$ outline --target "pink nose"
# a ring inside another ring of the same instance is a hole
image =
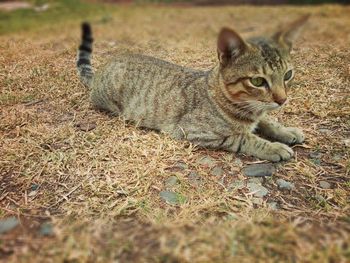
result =
[[[275,97],[274,100],[275,102],[281,106],[286,102],[287,98],[286,97],[282,98]]]

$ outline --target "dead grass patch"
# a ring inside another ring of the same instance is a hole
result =
[[[326,5],[317,7],[203,7],[199,8],[136,6],[111,9],[111,20],[102,22],[98,17],[93,22],[96,41],[93,64],[97,67],[109,56],[126,49],[151,55],[187,66],[206,69],[216,60],[215,47],[216,34],[222,25],[233,26],[246,37],[273,29],[279,23],[309,12],[313,14],[310,24],[296,46],[295,63],[298,73],[290,97],[290,104],[275,116],[285,123],[301,127],[305,132],[308,141],[301,147],[295,147],[297,159],[280,165],[273,177],[262,182],[270,193],[259,202],[245,186],[236,190],[231,185],[238,180],[247,181],[241,171],[242,167],[258,160],[248,157],[213,151],[196,149],[188,143],[175,141],[163,134],[139,129],[118,119],[96,111],[89,104],[87,91],[80,85],[76,75],[75,58],[80,35],[78,21],[66,21],[53,29],[0,36],[1,57],[0,140],[1,218],[13,214],[30,222],[37,218],[49,218],[54,226],[54,236],[44,239],[36,234],[36,230],[23,223],[22,228],[1,237],[0,246],[11,253],[2,253],[1,257],[8,262],[111,262],[117,260],[121,262],[253,262],[346,262],[349,257],[349,149],[345,142],[349,137],[349,84],[348,71],[350,20],[348,7]],[[185,201],[178,205],[168,205],[160,198],[159,193],[167,188],[165,182],[171,176],[176,176],[177,182],[171,190],[183,196]],[[295,191],[280,191],[275,183],[278,177],[295,183]],[[223,175],[217,176],[210,173],[216,165],[223,169]],[[210,157],[214,164],[206,165],[197,161],[204,157]],[[328,181],[330,189],[320,188],[320,181]],[[278,210],[270,210],[270,202],[277,202]],[[9,249],[7,240],[14,240]]]

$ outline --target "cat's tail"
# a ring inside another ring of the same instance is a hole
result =
[[[78,73],[80,77],[81,81],[85,86],[89,87],[91,83],[94,73],[93,74],[93,69],[91,65],[92,43],[93,43],[92,33],[90,24],[86,22],[85,22],[81,24],[82,32],[82,41],[78,51],[77,65]]]

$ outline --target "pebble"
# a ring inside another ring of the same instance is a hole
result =
[[[176,163],[172,166],[166,168],[167,171],[174,172],[182,172],[184,170],[188,169],[188,165],[184,162],[182,161],[180,161]]]
[[[234,163],[238,165],[238,166],[242,166],[243,165],[243,161],[242,163],[241,159],[237,158],[234,160]]]
[[[205,156],[205,157],[200,158],[197,160],[197,164],[205,165],[211,167],[215,165],[216,163],[215,159],[213,159],[213,158],[209,156]]]
[[[343,140],[343,142],[346,147],[350,147],[350,139],[347,139]]]
[[[254,164],[247,166],[242,169],[242,171],[245,176],[252,177],[256,177],[273,176],[271,175],[275,172],[275,168],[273,164],[267,163],[264,163],[260,164]]]
[[[263,182],[263,178],[261,177],[256,177],[254,178],[250,178],[248,181],[248,183],[252,183],[261,184]]]
[[[291,190],[295,188],[294,184],[290,182],[286,181],[282,179],[278,179],[276,182],[279,188],[283,190]]]
[[[127,196],[129,193],[127,191],[120,189],[115,191],[117,192],[116,193],[121,196]]]
[[[39,187],[39,185],[37,184],[32,184],[30,189],[33,191],[36,191]]]
[[[312,152],[309,154],[309,158],[310,157],[312,162],[317,165],[320,165],[321,163],[321,161],[322,153],[318,152]]]
[[[96,123],[92,122],[90,123],[77,123],[76,126],[79,130],[86,132],[90,131],[96,128],[97,127]]]
[[[259,184],[253,183],[248,183],[247,186],[249,190],[249,191],[254,193],[254,196],[258,197],[262,197],[266,196],[269,192],[268,189],[263,186]]]
[[[46,222],[42,224],[39,231],[40,235],[45,236],[52,236],[54,234],[53,227],[52,223],[50,222]]]
[[[339,154],[336,154],[332,157],[333,161],[340,161],[343,157],[343,156]]]
[[[261,206],[263,203],[263,199],[262,198],[254,197],[252,200],[253,204],[255,204]]]
[[[273,201],[274,202],[268,202],[267,205],[271,210],[278,210],[278,203]]]
[[[330,189],[331,188],[331,184],[325,181],[320,181],[319,184],[321,188],[326,189]]]
[[[193,171],[192,170],[188,176],[190,183],[195,186],[199,186],[202,182],[202,178],[199,176],[197,172]]]
[[[216,166],[211,170],[210,174],[214,176],[218,176],[218,177],[223,175],[224,173],[224,171],[222,167],[220,166]]]
[[[166,178],[165,185],[166,187],[171,188],[175,186],[178,182],[179,181],[177,177],[175,176],[170,176],[167,180]]]
[[[309,154],[309,158],[310,157],[314,159],[318,159],[322,157],[322,153],[315,151],[316,152],[312,152]]]
[[[186,198],[180,194],[174,192],[168,191],[164,191],[160,192],[160,197],[168,204],[173,205],[177,205],[185,202],[186,200]]]
[[[325,203],[326,201],[326,199],[322,196],[320,194],[316,194],[315,196],[316,200],[320,202],[321,203]]]
[[[37,191],[31,191],[28,193],[28,197],[33,197],[39,192]]]
[[[331,130],[329,129],[324,128],[320,128],[319,131],[319,132],[327,134],[331,133]]]
[[[177,168],[183,170],[188,169],[188,165],[184,162],[180,161],[181,162],[174,163],[176,164],[172,167]]]
[[[8,232],[16,227],[19,223],[18,219],[17,218],[12,216],[5,219],[1,219],[0,222],[0,234],[3,234]]]
[[[232,191],[242,189],[246,186],[245,185],[243,181],[239,181],[237,180],[230,184],[229,189],[229,191]]]

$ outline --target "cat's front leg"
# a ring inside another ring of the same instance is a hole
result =
[[[232,152],[238,152],[257,157],[261,159],[277,162],[290,159],[294,154],[293,150],[289,147],[287,145],[276,142],[273,143],[267,140],[261,138],[251,133],[236,134],[224,137],[219,136],[210,132],[205,132],[201,133],[195,132],[196,133],[191,133],[186,136],[187,140],[201,147],[219,149],[221,149]]]
[[[235,152],[240,152],[249,155],[257,157],[261,159],[277,162],[287,160],[291,158],[294,154],[292,149],[286,145],[278,142],[271,142],[267,140],[261,138],[251,133],[246,133],[238,136],[233,136],[231,137],[237,140],[239,137],[239,144],[231,144],[235,146],[231,150]],[[227,140],[228,142],[231,140]]]
[[[259,133],[265,137],[290,145],[291,145],[304,142],[304,136],[303,132],[299,129],[294,127],[285,127],[276,121],[275,122],[272,118],[266,117],[264,117],[264,118],[260,120],[257,127],[258,129],[258,133]]]

